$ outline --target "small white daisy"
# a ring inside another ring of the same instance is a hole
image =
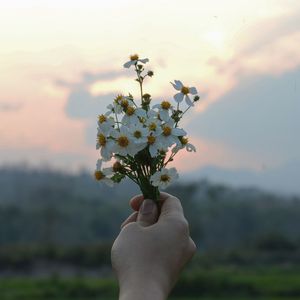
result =
[[[180,91],[180,92],[174,95],[174,97],[175,101],[179,103],[183,101],[184,98],[186,102],[188,106],[194,106],[194,105],[188,94],[196,95],[197,93],[197,91],[195,87],[188,87],[183,85],[181,81],[177,80],[174,80],[175,83],[170,82],[176,90]]]
[[[167,150],[161,143],[159,139],[155,134],[156,133],[152,132],[147,136],[147,143],[149,147],[149,150],[151,157],[155,157],[157,155],[158,151],[163,150],[161,149]]]
[[[182,129],[175,127],[174,126],[174,121],[175,120],[171,119],[169,121],[161,126],[162,130],[161,136],[160,134],[159,137],[159,141],[165,149],[165,147],[167,148],[173,145],[174,144],[179,144],[180,142],[178,137],[181,136],[185,136],[186,134],[186,132]]]
[[[102,148],[100,150],[101,157],[102,157],[104,161],[108,161],[110,160],[112,156],[112,152],[114,144],[114,142],[111,138],[110,140],[107,135],[102,131],[98,128],[97,138],[96,149]]]
[[[148,129],[145,127],[140,123],[136,123],[129,126],[129,131],[131,134],[131,136],[135,143],[138,144],[147,143],[147,136],[149,133]]]
[[[130,60],[126,62],[123,66],[125,67],[123,68],[129,68],[133,65],[138,64],[136,63],[140,62],[144,64],[148,62],[150,60],[147,58],[143,59],[139,59],[139,56],[136,54],[130,56]]]
[[[159,110],[159,116],[162,121],[167,122],[170,118],[169,112],[171,111],[172,113],[173,108],[170,102],[168,101],[163,101],[159,104],[157,104],[152,107],[154,108],[158,108]]]
[[[140,108],[136,108],[133,106],[128,106],[125,111],[125,113],[122,119],[122,123],[125,125],[127,125],[136,124],[140,122],[139,117],[141,118],[145,118],[146,116],[146,112],[144,109]]]
[[[122,113],[123,110],[121,105],[115,102],[112,103],[114,104],[109,104],[107,107],[108,111],[109,110],[106,114],[107,115],[115,114],[119,114]]]
[[[151,182],[153,186],[155,186],[159,187],[163,189],[167,188],[172,182],[178,178],[178,174],[176,169],[174,168],[166,169],[168,168],[163,168],[159,171],[158,171],[151,176],[150,179]]]
[[[100,130],[106,134],[110,134],[109,133],[114,127],[115,122],[114,118],[108,116],[103,114],[102,114],[98,116],[98,126]]]
[[[145,124],[147,127],[149,131],[153,132],[157,135],[161,134],[162,131],[161,127],[161,123],[163,123],[156,117],[158,117],[158,113],[156,111],[152,110],[148,112],[148,118],[146,118]]]
[[[112,168],[103,168],[102,170],[102,160],[100,159],[97,160],[96,169],[94,173],[94,176],[96,180],[104,183],[111,187],[115,184],[114,183],[112,179],[108,176],[112,176],[113,175],[113,171]]]
[[[173,153],[177,153],[180,150],[186,148],[187,151],[190,152],[196,152],[196,148],[193,144],[189,143],[188,144],[188,139],[189,138],[181,136],[183,137],[179,137],[180,143],[181,144],[177,144],[172,150]]]
[[[119,154],[123,156],[129,155],[133,156],[142,149],[139,145],[135,143],[127,127],[123,126],[122,126],[119,131],[117,130],[112,132],[111,135],[115,139],[113,148],[113,152],[117,154]]]

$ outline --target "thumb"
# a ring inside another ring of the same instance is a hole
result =
[[[145,199],[140,207],[137,218],[137,223],[144,227],[152,225],[157,221],[158,217],[158,209],[156,204],[153,200],[147,199]]]

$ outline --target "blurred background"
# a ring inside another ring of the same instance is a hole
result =
[[[174,91],[169,82],[177,79],[197,88],[201,98],[195,109],[189,111],[182,125],[189,135],[189,139],[197,148],[197,153],[181,153],[173,164],[180,172],[180,182],[167,190],[181,199],[191,230],[191,234],[198,246],[198,253],[182,275],[170,299],[300,299],[300,50],[300,4],[298,0],[240,1],[235,0],[219,1],[158,1],[114,0],[110,1],[26,0],[0,0],[0,294],[0,300],[24,300],[117,299],[118,287],[110,265],[110,248],[123,220],[131,212],[127,201],[139,191],[135,185],[127,181],[112,189],[98,184],[92,176],[99,153],[95,148],[97,117],[118,93],[138,95],[139,91],[132,71],[122,67],[131,53],[150,58],[149,66],[155,76],[145,83],[145,92],[152,94],[155,102],[173,97]]]

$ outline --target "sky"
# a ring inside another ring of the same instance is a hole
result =
[[[188,85],[197,87],[201,100],[194,109],[189,111],[183,123],[191,141],[197,148],[197,153],[181,153],[174,164],[181,172],[194,172],[208,166],[231,170],[246,170],[258,173],[298,165],[300,174],[300,52],[300,2],[288,0],[250,1],[237,0],[217,1],[166,1],[158,0],[146,1],[124,0],[100,1],[34,0],[12,1],[1,0],[0,22],[0,165],[26,163],[33,166],[48,166],[68,171],[84,169],[93,170],[99,154],[95,148],[95,142],[97,115],[104,112],[106,107],[116,94],[131,92],[134,96],[138,96],[138,88],[132,71],[122,68],[131,53],[150,58],[149,68],[154,71],[155,76],[145,83],[145,89],[158,101],[162,99],[172,99],[174,91],[169,82],[175,79],[181,80]],[[290,181],[282,172],[282,180]]]

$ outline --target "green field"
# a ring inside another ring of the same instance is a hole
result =
[[[231,299],[241,300],[244,299],[300,299],[300,270],[295,268],[248,268],[246,269],[225,267],[227,268],[216,268],[205,270],[195,270],[187,272],[181,278],[169,299],[186,300],[190,300],[203,299],[207,300],[220,299],[224,300]],[[60,278],[55,276],[46,279],[28,278],[2,278],[0,281],[0,300],[69,300],[73,299],[82,300],[117,299],[118,288],[115,279],[102,279],[78,277],[74,278]]]

